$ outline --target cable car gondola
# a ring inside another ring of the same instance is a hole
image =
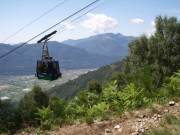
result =
[[[48,43],[49,38],[53,35],[56,34],[57,31],[53,31],[53,32],[45,36],[36,43],[40,44],[38,43],[43,43],[42,52],[42,56],[41,60],[38,60],[37,62],[36,71],[36,75],[38,79],[52,80],[56,80],[57,78],[61,77],[61,74],[59,66],[59,62],[55,60],[51,57],[50,57],[47,43]]]

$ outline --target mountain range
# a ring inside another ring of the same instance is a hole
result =
[[[119,33],[117,34],[109,33],[105,33],[107,34],[101,34],[94,36],[89,37],[87,38],[76,40],[72,40],[72,39],[64,41],[63,43],[76,47],[78,47],[87,51],[91,53],[93,53],[108,56],[117,56],[115,57],[123,56],[127,55],[128,49],[128,47],[127,46],[130,41],[134,40],[134,37],[130,36],[125,36]]]
[[[128,52],[128,43],[132,41],[135,37],[125,36],[124,36],[120,34],[106,33],[107,34],[103,34],[92,36],[87,38],[76,40],[68,40],[61,43],[54,41],[50,41],[49,43],[49,47],[50,55],[54,57],[55,59],[59,60],[61,69],[65,70],[68,69],[73,69],[92,68],[96,68],[100,67],[104,65],[110,64],[119,60],[126,56]],[[0,74],[15,75],[34,74],[35,72],[36,60],[41,58],[41,45],[37,44],[29,44],[21,48],[0,61]],[[1,55],[5,53],[18,46],[19,45],[17,45],[0,44],[0,55]]]

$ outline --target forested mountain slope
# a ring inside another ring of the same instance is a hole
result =
[[[104,83],[109,80],[111,79],[112,75],[116,73],[116,72],[120,72],[122,69],[122,62],[117,62],[115,63],[110,65],[104,66],[94,71],[89,72],[86,74],[82,75],[76,79],[70,81],[64,84],[58,86],[58,85],[54,87],[48,91],[51,96],[57,96],[62,98],[65,99],[71,98],[72,96],[76,95],[79,90],[81,90],[86,89],[88,81],[93,80],[93,79],[99,81],[100,83]]]

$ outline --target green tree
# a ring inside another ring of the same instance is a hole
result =
[[[53,97],[55,98],[50,99],[49,103],[49,107],[53,112],[53,118],[55,123],[60,125],[64,122],[65,118],[65,114],[66,102],[63,100],[59,98]]]
[[[133,69],[140,68],[138,67],[142,67],[147,64],[148,64],[147,58],[148,56],[148,38],[144,35],[139,38],[133,41],[129,44],[129,56],[130,60],[133,64]]]
[[[102,92],[102,87],[99,83],[99,82],[95,80],[92,80],[88,82],[88,90],[89,92],[93,92],[99,94]]]
[[[36,119],[36,114],[38,110],[38,108],[47,107],[48,105],[49,98],[48,97],[41,89],[40,87],[36,86],[32,89],[32,91],[28,93],[23,97],[25,98],[22,98],[19,104],[19,109],[21,114],[22,120],[23,118],[24,123],[35,124],[37,124],[38,121]]]
[[[129,45],[129,55],[126,59],[124,63],[124,69],[125,73],[129,73],[133,74],[138,70],[143,67],[149,67],[151,73],[153,78],[153,83],[156,88],[160,87],[162,85],[166,78],[170,76],[180,68],[180,37],[180,23],[175,17],[171,17],[169,18],[161,16],[157,17],[155,21],[156,25],[156,30],[154,35],[149,38],[145,37],[144,35],[139,38],[138,38]]]
[[[15,104],[11,103],[11,101],[1,101],[0,99],[0,133],[6,132],[6,133],[10,134],[14,134],[17,130],[21,128],[22,125],[20,124],[22,123],[21,119],[20,114]]]

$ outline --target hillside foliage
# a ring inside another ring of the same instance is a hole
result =
[[[0,114],[0,132],[7,132],[12,133],[17,129],[29,126],[38,126],[44,130],[48,130],[57,125],[70,124],[82,122],[86,122],[90,124],[94,122],[111,118],[112,116],[119,115],[126,111],[148,106],[155,102],[164,103],[169,100],[180,96],[180,29],[180,22],[174,17],[167,18],[160,16],[156,18],[156,32],[149,39],[144,35],[135,40],[129,44],[129,54],[119,65],[117,64],[104,67],[96,72],[92,73],[87,73],[91,76],[86,75],[82,76],[83,79],[78,79],[74,81],[71,81],[59,89],[60,91],[64,87],[78,88],[78,93],[74,92],[71,96],[75,96],[68,100],[64,100],[58,97],[58,94],[54,94],[54,97],[49,99],[49,96],[36,86],[32,91],[26,94],[19,104],[17,108],[9,108],[10,103],[5,105],[0,101],[1,116]],[[58,92],[58,88],[54,91]],[[7,123],[6,125],[2,124],[5,122]],[[10,114],[7,117],[7,112]],[[19,113],[16,113],[17,109]]]

